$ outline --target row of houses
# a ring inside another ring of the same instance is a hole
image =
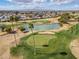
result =
[[[36,19],[47,18],[51,18],[57,16],[55,15],[60,15],[64,13],[77,13],[78,15],[79,12],[75,11],[77,12],[69,11],[1,11],[0,14],[0,21],[5,21],[9,20],[10,16],[13,15],[17,15],[15,16],[19,17],[20,20],[30,20],[33,19],[31,20]]]
[[[55,13],[47,11],[46,12],[42,11],[38,12],[27,12],[29,13],[25,12],[16,12],[18,13],[14,12],[10,12],[0,13],[0,20],[2,21],[9,20],[10,16],[12,15],[16,15],[21,19],[19,20],[24,20],[37,19],[46,18],[50,18],[55,16]]]

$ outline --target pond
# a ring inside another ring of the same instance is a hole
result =
[[[59,29],[60,28],[60,24],[58,23],[54,23],[50,24],[44,24],[38,25],[40,24],[34,25],[34,30],[41,31],[50,30],[55,29]],[[26,25],[23,26],[27,29],[25,30],[29,30],[29,27],[27,23]]]

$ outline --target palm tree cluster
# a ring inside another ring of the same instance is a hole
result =
[[[68,13],[64,13],[66,14],[62,14],[60,18],[60,19],[57,20],[61,23],[65,23],[68,24],[68,22],[72,16]]]
[[[10,21],[14,22],[15,21],[19,21],[20,17],[16,15],[11,15],[10,17]]]

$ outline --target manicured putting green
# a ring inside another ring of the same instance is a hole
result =
[[[29,37],[26,41],[28,45],[33,46],[34,46],[34,42],[35,40],[35,44],[36,48],[40,48],[44,46],[42,45],[48,45],[50,39],[52,39],[53,35],[43,35],[37,34],[39,35],[33,35]],[[34,41],[33,39],[34,36]]]

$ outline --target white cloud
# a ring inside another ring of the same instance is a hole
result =
[[[13,3],[20,4],[32,3],[34,1],[32,0],[6,0]]]
[[[33,0],[33,2],[37,3],[41,3],[47,1],[45,0]]]
[[[29,3],[34,3],[32,2],[37,3],[44,3],[49,1],[50,3],[58,5],[70,3],[74,1],[75,0],[8,0],[6,1],[13,2],[18,4],[22,4],[26,3],[24,4]]]
[[[53,1],[53,3],[58,5],[70,3],[74,1],[75,0],[51,0],[52,3]]]
[[[0,10],[14,10],[16,8],[12,5],[8,6],[7,4],[5,8],[5,6],[0,6]],[[18,9],[17,7],[16,9]]]

